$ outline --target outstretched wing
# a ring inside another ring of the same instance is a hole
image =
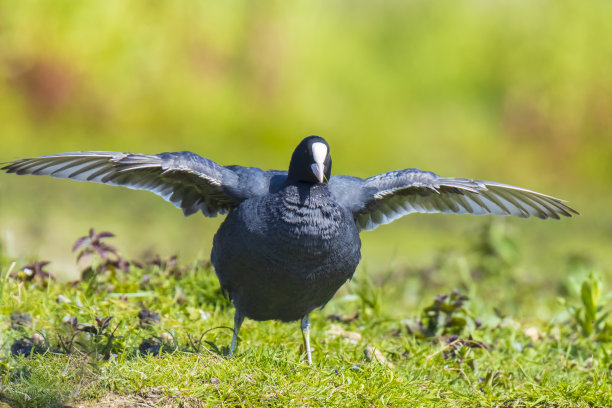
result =
[[[481,215],[488,214],[523,217],[535,216],[542,219],[551,218],[559,219],[561,215],[569,217],[579,213],[565,204],[562,200],[546,195],[518,187],[500,183],[462,178],[441,177],[433,173],[415,169],[405,169],[377,175],[364,180],[345,176],[336,176],[338,180],[330,180],[330,189],[348,207],[352,210],[358,225],[363,229],[370,230],[410,213],[448,213]]]
[[[206,216],[215,216],[226,212],[245,198],[241,193],[239,176],[238,172],[190,152],[165,153],[154,155],[112,152],[88,151],[84,152],[62,153],[46,156],[17,160],[3,167],[8,173],[40,175],[49,175],[53,177],[123,186],[134,189],[148,190],[164,198],[188,215],[201,211]],[[246,173],[260,174],[247,168],[232,166]]]

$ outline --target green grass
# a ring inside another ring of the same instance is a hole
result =
[[[178,352],[167,356],[122,358],[93,366],[83,359],[52,356],[34,358],[27,362],[16,363],[20,368],[3,393],[6,400],[31,406],[47,406],[51,403],[64,403],[72,398],[84,399],[104,397],[108,393],[127,396],[136,401],[142,400],[160,406],[449,406],[608,406],[611,402],[609,376],[601,367],[592,368],[566,358],[563,352],[541,346],[527,352],[503,349],[499,351],[475,353],[470,356],[478,363],[478,371],[465,364],[459,365],[454,358],[443,358],[444,346],[385,340],[387,351],[400,350],[409,356],[393,358],[394,368],[388,368],[384,363],[365,361],[360,350],[365,345],[349,346],[343,341],[333,341],[316,350],[325,352],[311,368],[300,361],[300,356],[279,345],[265,345],[261,340],[242,345],[250,348],[235,358],[228,359],[207,352],[197,355]],[[541,354],[549,355],[543,362]]]
[[[18,271],[23,262],[4,259],[0,283],[0,400],[15,406],[38,407],[101,401],[111,405],[146,403],[155,406],[419,406],[566,406],[603,407],[612,405],[612,329],[608,315],[610,294],[593,275],[593,267],[582,258],[569,263],[571,279],[554,282],[521,278],[520,257],[514,252],[515,242],[511,236],[497,234],[495,223],[473,242],[474,252],[465,256],[440,253],[440,260],[409,273],[393,271],[372,281],[363,270],[322,310],[312,314],[313,367],[306,364],[298,324],[246,321],[241,331],[237,356],[227,357],[231,335],[232,307],[221,294],[213,271],[206,262],[185,265],[152,257],[131,265],[128,274],[112,266],[119,258],[111,248],[107,258],[85,255],[78,265],[84,273],[79,283],[60,283]],[[160,315],[145,322],[138,314],[144,306]],[[531,297],[532,293],[553,301],[547,307]],[[406,296],[416,285],[418,292],[407,307]],[[449,293],[454,286],[461,288],[445,297],[435,298],[436,293]],[[29,344],[19,356],[14,344]],[[80,249],[86,253],[93,247],[86,243]],[[107,326],[102,318],[112,316]],[[29,314],[31,321],[18,315]]]

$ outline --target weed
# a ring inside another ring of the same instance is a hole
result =
[[[591,272],[588,277],[580,285],[580,297],[581,305],[577,306],[569,305],[564,297],[559,299],[562,304],[566,306],[573,319],[573,325],[578,328],[583,337],[592,339],[597,341],[612,342],[612,324],[606,320],[610,314],[610,310],[606,310],[606,300],[612,298],[612,292],[602,298],[601,293],[601,280],[596,273]]]
[[[9,275],[12,278],[18,279],[24,282],[31,282],[38,285],[43,286],[47,285],[48,280],[55,280],[55,276],[49,272],[45,270],[45,267],[51,263],[47,261],[39,261],[23,266],[18,272],[14,272]]]
[[[430,306],[425,307],[421,313],[421,318],[417,320],[408,320],[406,324],[408,331],[419,338],[436,337],[444,335],[459,335],[466,329],[474,329],[479,325],[478,321],[474,320],[465,307],[465,303],[470,299],[462,294],[457,290],[455,290],[449,294],[436,296],[433,302]]]

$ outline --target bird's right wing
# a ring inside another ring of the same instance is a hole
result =
[[[332,192],[342,204],[351,209],[360,228],[370,230],[410,213],[447,213],[480,215],[490,214],[523,217],[535,216],[542,219],[551,218],[558,219],[560,215],[567,216],[578,213],[558,199],[553,197],[522,188],[496,182],[439,176],[433,173],[416,169],[405,169],[377,175],[366,179],[344,176],[331,177],[330,186]]]
[[[182,210],[186,216],[201,211],[204,215],[212,217],[220,213],[224,213],[251,195],[259,195],[264,193],[272,175],[259,169],[236,166],[223,167],[210,160],[190,152],[180,152],[151,155],[128,153],[87,151],[83,152],[62,153],[46,156],[17,160],[1,168],[9,173],[40,175],[49,175],[53,177],[123,186],[133,189],[148,190],[160,196]],[[245,183],[242,179],[249,179],[251,184]]]

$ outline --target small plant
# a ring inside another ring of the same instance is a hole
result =
[[[83,258],[90,257],[96,254],[102,259],[107,259],[111,256],[117,256],[117,249],[113,246],[101,241],[105,238],[115,237],[113,233],[107,232],[101,232],[96,234],[94,229],[91,228],[88,235],[78,238],[75,242],[72,249],[73,252],[79,250],[77,257],[77,262]]]
[[[118,353],[124,347],[116,340],[120,339],[114,335],[120,324],[111,330],[110,323],[113,318],[111,315],[106,317],[94,317],[94,323],[79,323],[77,317],[67,317],[63,320],[70,332],[69,338],[60,338],[61,347],[66,354],[70,354],[76,351],[97,358],[107,360]]]
[[[375,285],[365,272],[360,278],[354,280],[355,293],[358,297],[361,303],[361,314],[368,316],[371,310],[376,317],[381,314],[383,299],[383,291],[382,287]]]
[[[19,311],[10,314],[11,329],[18,331],[23,331],[27,328],[30,328],[32,325],[32,319],[30,315],[26,313],[18,312]]]
[[[18,356],[20,355],[25,356],[29,356],[35,354],[41,354],[45,352],[50,348],[43,336],[35,332],[31,337],[23,337],[14,342],[11,346],[11,354]]]
[[[141,342],[138,348],[139,353],[145,355],[158,355],[161,353],[170,353],[178,350],[176,339],[169,333],[164,332],[159,336],[149,337]]]
[[[139,322],[141,328],[146,329],[150,329],[159,324],[160,322],[160,317],[159,313],[155,312],[143,307],[138,314]]]
[[[451,294],[441,295],[437,296],[431,305],[423,309],[420,320],[408,320],[407,327],[409,332],[421,338],[434,337],[445,335],[458,335],[469,327],[477,327],[479,324],[470,315],[464,307],[469,298],[455,289]]]
[[[81,275],[81,280],[87,283],[87,293],[104,288],[103,284],[107,281],[112,280],[118,269],[126,273],[129,271],[130,263],[121,257],[115,247],[103,241],[104,239],[114,237],[114,234],[107,232],[96,233],[92,227],[87,235],[77,239],[73,246],[72,251],[77,253],[77,263],[83,264]],[[112,290],[112,286],[108,285],[105,289]],[[103,278],[107,274],[112,275],[103,280]]]
[[[47,261],[39,261],[23,266],[19,271],[11,273],[9,276],[12,278],[18,279],[24,282],[32,282],[41,286],[46,287],[48,280],[55,280],[55,276],[51,273],[45,270],[45,267],[51,263]]]
[[[178,278],[182,277],[186,271],[186,267],[180,267],[178,259],[178,255],[173,255],[166,259],[162,259],[159,254],[150,254],[146,253],[144,261],[145,265],[155,266],[159,268],[159,270],[165,274],[174,276]]]
[[[566,305],[566,299],[559,299],[565,305],[573,318],[573,322],[584,338],[592,338],[599,341],[612,341],[612,325],[607,321],[610,311],[605,309],[606,302],[602,301],[601,290],[601,281],[597,275],[591,272],[588,278],[584,280],[580,286],[580,294],[581,306]]]

